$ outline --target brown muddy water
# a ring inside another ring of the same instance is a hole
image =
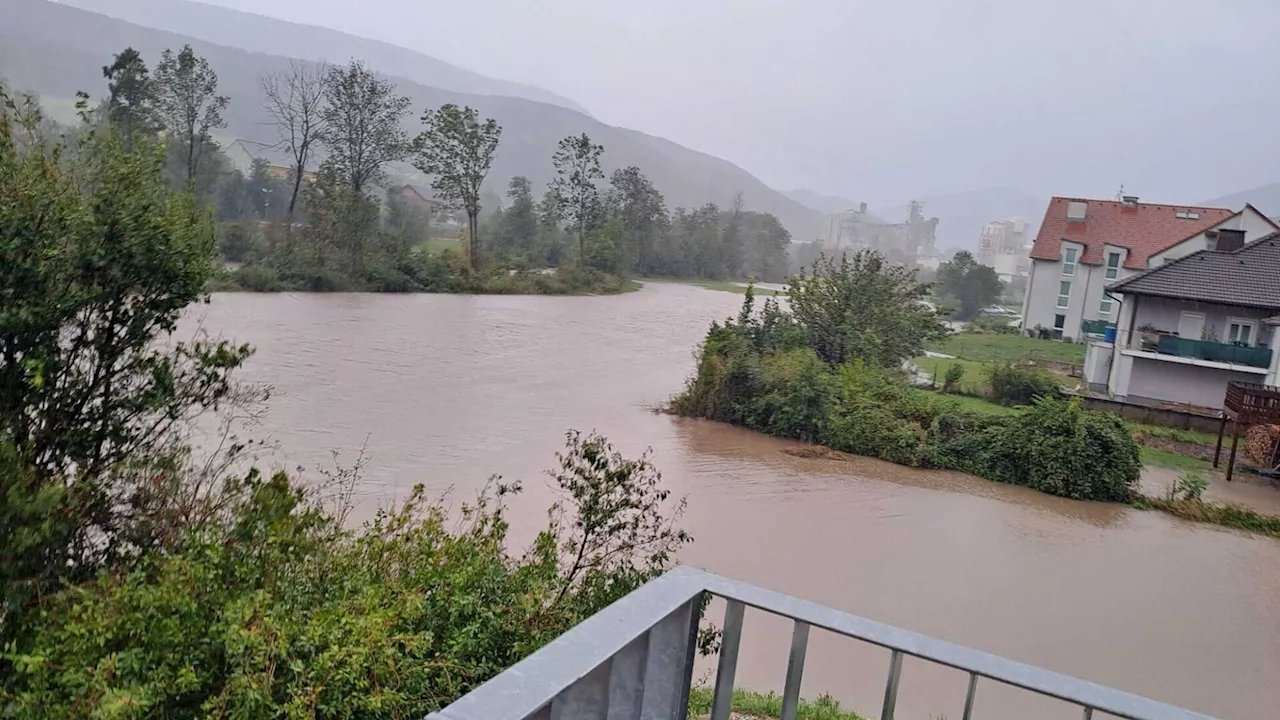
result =
[[[961,475],[914,470],[867,459],[849,462],[798,458],[784,453],[790,442],[714,423],[684,420],[651,412],[680,389],[693,366],[692,352],[711,321],[735,313],[741,296],[682,285],[653,283],[637,293],[597,298],[220,294],[196,313],[207,331],[257,346],[246,376],[276,390],[258,434],[278,443],[267,463],[288,468],[330,466],[332,449],[347,463],[366,445],[361,514],[400,496],[417,483],[464,500],[494,474],[523,481],[527,492],[513,502],[515,535],[525,539],[543,523],[550,495],[544,474],[567,429],[599,430],[629,455],[652,447],[654,461],[675,493],[689,498],[685,526],[697,539],[682,556],[683,562],[916,631],[1225,718],[1273,720],[1280,711],[1280,542],[1113,505],[1069,501]],[[827,692],[868,715],[878,714],[888,653],[817,632],[811,640],[802,694]],[[740,686],[779,689],[785,672],[790,623],[748,611],[738,677]],[[962,674],[907,660],[901,686],[898,717],[960,716],[966,679]],[[1078,711],[988,683],[978,688],[977,718],[1079,717]]]

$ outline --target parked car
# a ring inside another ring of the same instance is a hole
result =
[[[990,306],[979,310],[981,314],[997,316],[1015,317],[1020,314],[1015,311],[1002,306]]]

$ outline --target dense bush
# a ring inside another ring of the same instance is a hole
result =
[[[809,347],[794,347],[796,320],[783,315],[764,321],[777,307],[760,314],[751,313],[749,297],[738,319],[713,324],[700,351],[696,372],[672,406],[680,414],[744,425],[777,435],[819,442],[837,450],[874,457],[905,465],[954,469],[1067,497],[1111,501],[1127,500],[1135,490],[1141,466],[1137,446],[1121,422],[1110,415],[1083,412],[1078,403],[1058,400],[1058,385],[1045,375],[1004,365],[992,372],[993,387],[1005,404],[1032,406],[1007,416],[979,415],[961,410],[957,399],[908,386],[891,378],[886,370],[856,358],[832,368]]]
[[[941,444],[937,455],[939,465],[969,472],[1003,482],[1020,485],[1069,498],[1116,501],[1127,501],[1136,489],[1142,467],[1138,448],[1121,420],[1110,414],[1085,412],[1078,400],[1064,401],[1045,397],[1021,413],[994,421],[977,432],[957,435]]]
[[[675,526],[684,504],[671,505],[648,458],[624,460],[601,437],[572,435],[554,476],[565,500],[553,510],[551,524],[525,553],[508,552],[503,504],[519,488],[497,484],[449,518],[442,503],[425,501],[420,487],[399,509],[384,511],[358,530],[345,530],[337,514],[282,474],[267,479],[252,473],[240,484],[223,520],[186,528],[171,552],[148,554],[135,563],[43,597],[0,662],[11,665],[0,681],[0,716],[8,718],[103,717],[388,718],[419,717],[448,703],[669,566],[674,551],[691,539]]]
[[[1060,384],[1047,374],[1038,370],[1018,367],[1010,363],[997,363],[990,366],[988,373],[989,391],[989,400],[1003,405],[1014,406],[1028,405],[1042,397],[1057,397],[1060,393]]]

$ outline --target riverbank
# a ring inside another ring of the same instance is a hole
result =
[[[646,283],[669,283],[695,286],[710,290],[733,293],[742,295],[746,293],[749,283],[743,281],[706,279],[702,278],[654,277],[640,277],[640,281]],[[758,296],[785,296],[787,292],[775,284],[764,283],[753,285],[753,293]]]
[[[415,260],[396,267],[376,266],[369,269],[362,280],[328,272],[302,272],[278,269],[264,265],[248,265],[223,269],[210,281],[209,292],[348,292],[498,295],[611,295],[639,290],[641,283],[634,279],[602,272],[591,268],[569,268],[520,271],[497,269],[475,273],[431,259],[415,258]]]

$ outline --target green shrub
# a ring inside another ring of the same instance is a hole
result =
[[[277,292],[284,289],[284,284],[273,269],[259,265],[246,265],[231,273],[230,277],[243,289],[252,292]]]
[[[887,409],[870,398],[862,398],[842,403],[830,419],[822,442],[835,450],[873,457],[899,464],[912,466],[921,464],[925,434],[919,426],[897,417]]]
[[[1065,401],[1043,397],[1024,412],[994,421],[979,432],[956,435],[939,445],[936,458],[940,466],[968,472],[1002,482],[1026,486],[1052,494],[1071,498],[1110,501],[1127,501],[1137,489],[1141,468],[1138,447],[1120,420],[1109,414],[1084,412],[1078,400]]]
[[[1040,397],[1057,397],[1060,393],[1060,385],[1044,372],[1032,369],[1020,368],[1010,363],[998,363],[991,366],[989,373],[989,399],[999,404],[1011,406],[1029,405]]]
[[[947,393],[953,392],[957,389],[965,374],[965,369],[963,365],[959,363],[953,363],[946,370],[942,387],[942,392]]]
[[[772,434],[812,441],[821,437],[835,400],[835,383],[825,363],[811,349],[803,348],[770,355],[764,359],[760,381],[764,389],[754,403],[750,421],[753,426]],[[731,388],[749,387],[750,379],[728,377]]]
[[[449,518],[441,502],[425,502],[421,486],[399,509],[384,511],[358,530],[348,530],[309,493],[280,473],[269,479],[250,474],[222,522],[188,528],[170,552],[149,553],[133,565],[47,595],[32,612],[17,641],[0,654],[0,704],[5,718],[137,717],[192,718],[421,718],[488,679],[596,611],[668,568],[677,549],[691,539],[675,527],[684,503],[671,504],[649,459],[623,460],[601,437],[572,434],[555,477],[565,500],[553,510],[552,522],[526,553],[508,553],[504,503],[519,487],[497,484]]]
[[[375,292],[398,293],[407,293],[422,291],[422,287],[415,279],[398,268],[382,263],[374,263],[367,268],[366,279],[368,290]]]

